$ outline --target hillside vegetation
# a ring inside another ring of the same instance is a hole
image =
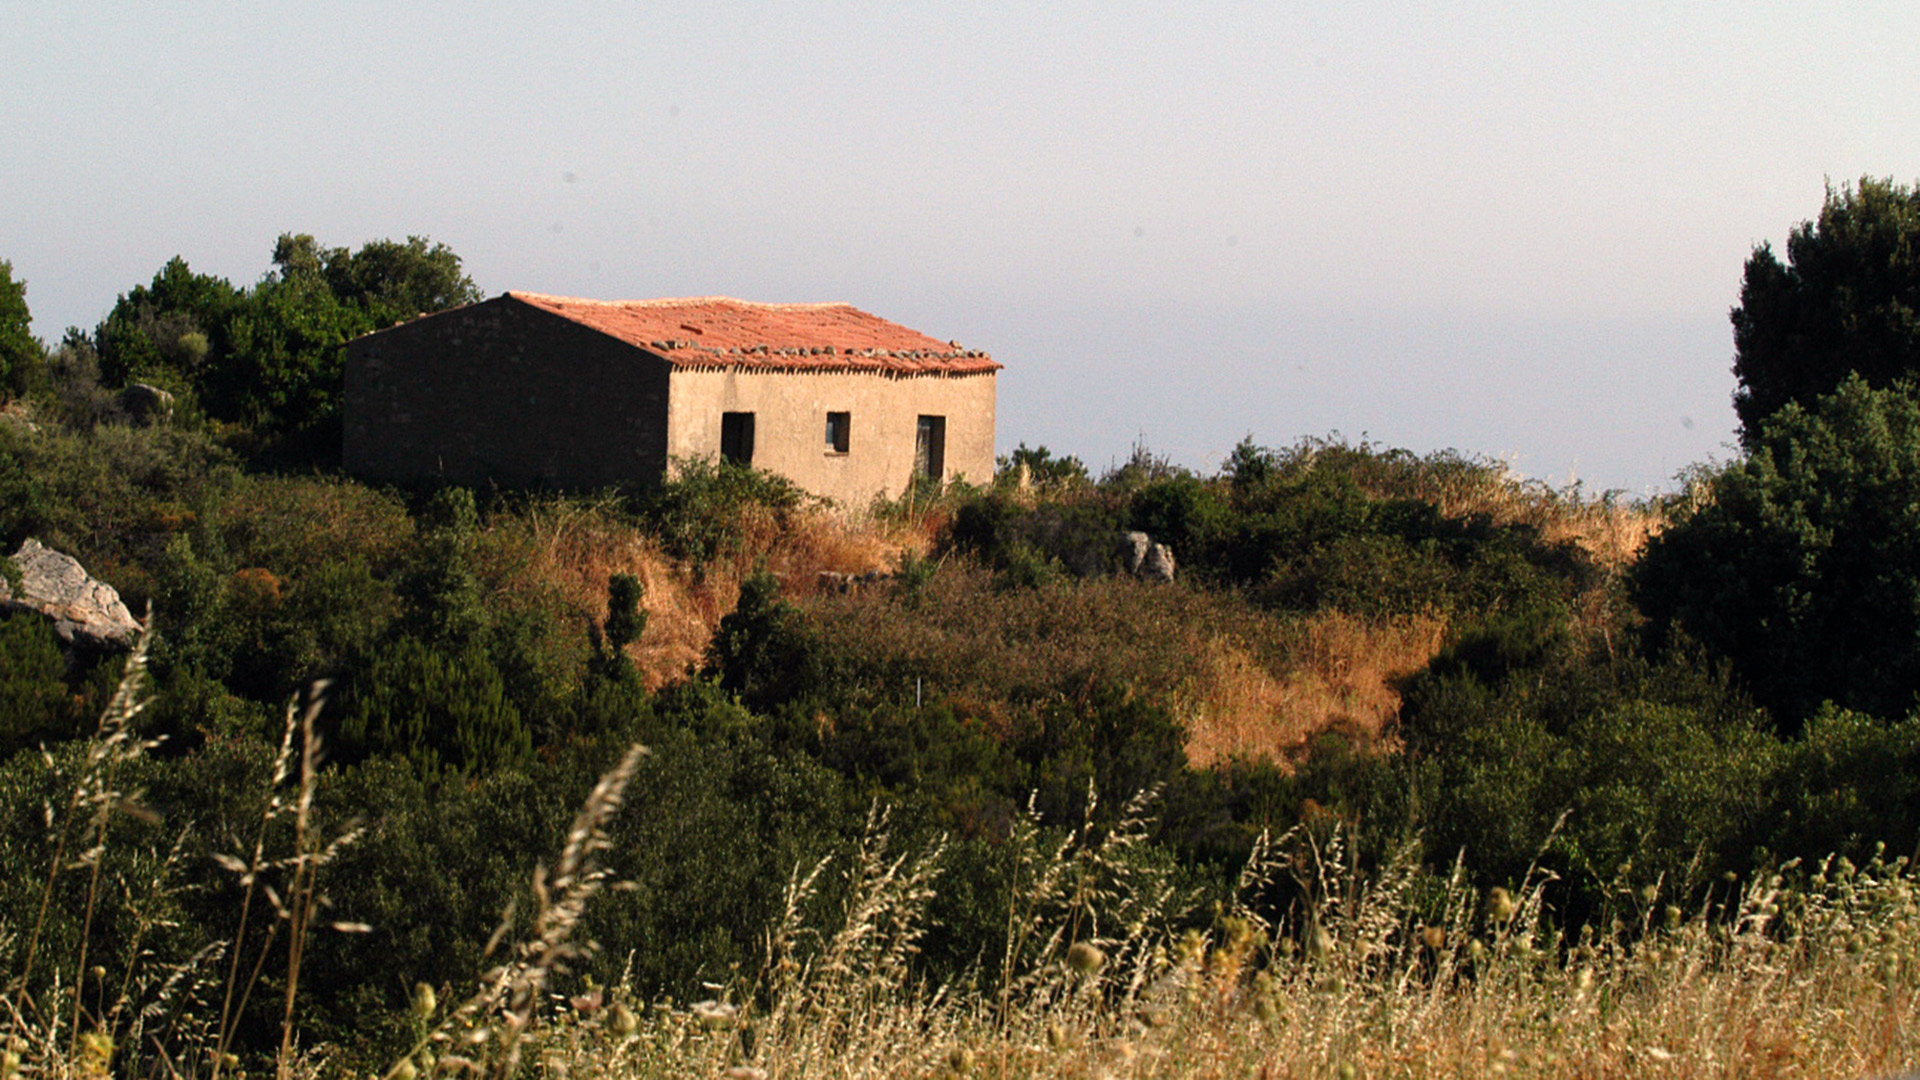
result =
[[[919,490],[874,507],[827,506],[765,472],[693,461],[650,491],[567,493],[369,487],[312,453],[336,390],[338,340],[306,339],[298,418],[235,397],[221,366],[256,364],[267,314],[295,302],[376,321],[460,299],[459,289],[403,289],[407,268],[458,284],[458,260],[421,240],[347,252],[291,237],[260,285],[238,290],[172,264],[97,329],[15,360],[0,430],[0,535],[10,552],[29,536],[74,556],[152,620],[133,655],[71,652],[35,614],[0,617],[0,1074],[66,1076],[256,1073],[962,1076],[1862,1074],[1910,1064],[1920,979],[1920,888],[1907,856],[1920,840],[1920,721],[1912,715],[1920,534],[1904,519],[1920,460],[1920,413],[1911,387],[1846,380],[1757,422],[1746,455],[1656,504],[1542,487],[1481,458],[1327,439],[1240,447],[1211,475],[1174,467],[1145,450],[1098,478],[1075,459],[1020,445],[990,484]],[[1174,581],[1132,574],[1122,536],[1136,530],[1173,551]],[[128,407],[118,384],[152,378],[180,391],[171,417]]]

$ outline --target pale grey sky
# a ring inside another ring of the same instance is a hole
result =
[[[1000,444],[1043,443],[1104,467],[1136,442],[1207,469],[1245,434],[1273,446],[1332,431],[1421,450],[1449,447],[1505,458],[1532,477],[1645,493],[1691,462],[1728,454],[1731,341],[1726,321],[1747,252],[1816,213],[1827,179],[1920,177],[1920,7],[1909,3],[1494,3],[937,5],[902,3],[493,3],[0,3],[0,253],[26,282],[40,335],[88,325],[173,255],[244,285],[262,275],[279,232],[310,232],[332,246],[423,233],[456,249],[480,286],[614,298],[722,294],[767,301],[844,300],[929,333],[992,351],[1002,362]]]

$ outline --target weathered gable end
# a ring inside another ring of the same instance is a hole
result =
[[[631,485],[662,473],[667,464],[666,418],[670,366],[647,351],[508,296],[423,317],[359,339],[348,347],[342,461],[349,472],[385,481],[441,480],[475,486],[594,488]]]

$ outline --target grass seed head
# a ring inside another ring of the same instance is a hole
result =
[[[1505,887],[1495,886],[1490,890],[1488,904],[1489,915],[1494,922],[1503,925],[1511,921],[1517,911],[1517,904],[1509,891]]]
[[[1066,958],[1069,967],[1084,975],[1090,975],[1098,972],[1106,964],[1106,955],[1098,947],[1086,942],[1077,942],[1068,950]]]

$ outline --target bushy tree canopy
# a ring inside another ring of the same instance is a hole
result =
[[[25,296],[25,282],[13,279],[11,262],[0,260],[0,398],[21,393],[30,374],[40,362],[43,352],[40,343],[31,333],[31,319]]]
[[[122,296],[94,334],[103,379],[112,386],[146,378],[189,393],[212,417],[280,434],[325,426],[337,409],[346,341],[416,315],[483,298],[452,249],[422,237],[370,241],[358,250],[324,247],[310,234],[283,234],[274,245],[272,270],[250,289],[238,289],[223,278],[195,273],[181,257],[170,260],[147,286],[137,287]]]
[[[1650,542],[1633,578],[1634,595],[1657,635],[1670,637],[1678,630],[1726,659],[1783,726],[1793,730],[1824,700],[1885,717],[1902,716],[1914,707],[1920,687],[1920,405],[1907,386],[1877,390],[1855,375],[1807,408],[1792,403],[1760,423],[1748,456],[1711,479],[1706,504]]]
[[[1756,249],[1746,264],[1739,305],[1732,312],[1736,346],[1735,372],[1740,384],[1734,399],[1744,442],[1750,449],[1760,439],[1760,422],[1791,402],[1809,405],[1855,371],[1875,388],[1920,372],[1920,188],[1865,177],[1856,184],[1829,190],[1817,220],[1802,223],[1789,237],[1785,265],[1766,244]]]
[[[121,296],[93,335],[104,381],[118,385],[136,377],[154,377],[161,372],[173,372],[189,383],[208,378],[208,362],[227,353],[227,325],[244,294],[224,278],[194,272],[185,260],[177,256],[167,262],[147,286],[138,286]]]

